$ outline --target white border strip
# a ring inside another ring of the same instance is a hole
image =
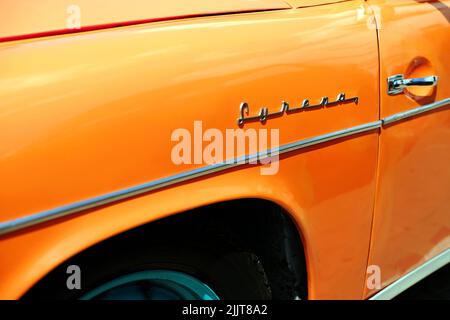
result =
[[[450,263],[450,249],[447,250],[435,257],[429,260],[414,270],[408,273],[379,292],[370,298],[370,300],[390,300],[414,285],[439,269]]]

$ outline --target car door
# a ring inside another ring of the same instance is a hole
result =
[[[380,136],[379,175],[372,239],[372,245],[369,263],[380,267],[382,283],[384,287],[450,247],[450,98],[450,1],[387,0],[370,0],[369,2],[377,16],[380,52],[381,92],[381,117],[384,126]],[[411,81],[422,81],[421,86],[398,87],[402,77]],[[389,78],[391,82],[391,92],[389,92]],[[367,291],[369,296],[374,291]]]

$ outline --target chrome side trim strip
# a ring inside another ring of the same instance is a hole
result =
[[[370,298],[370,300],[390,300],[420,281],[436,271],[441,268],[450,263],[450,249],[447,250],[433,258],[429,260],[414,270],[408,273]]]
[[[449,98],[387,117],[381,120],[346,129],[280,146],[279,150],[270,150],[251,155],[246,156],[221,163],[200,168],[132,187],[85,200],[39,213],[33,214],[13,220],[0,223],[0,236],[18,230],[52,220],[111,203],[176,184],[221,171],[246,164],[257,159],[263,159],[277,154],[281,154],[301,149],[338,139],[369,131],[442,107],[450,104],[450,98]]]
[[[381,128],[382,122],[380,121],[376,121],[370,123],[335,132],[300,141],[285,145],[280,146],[280,154],[289,152],[304,148],[323,143],[342,138],[357,134],[362,133],[376,129]]]
[[[68,216],[82,211],[128,198],[159,189],[182,182],[246,164],[256,160],[290,152],[353,135],[370,131],[376,129],[381,128],[382,122],[380,121],[373,122],[338,131],[299,141],[281,146],[278,150],[271,150],[260,152],[256,154],[249,155],[212,165],[207,166],[164,178],[156,180],[129,188],[110,193],[71,204],[46,211],[26,216],[13,220],[0,223],[0,236],[18,230],[62,217]]]
[[[419,115],[423,113],[443,107],[450,104],[450,98],[448,98],[443,100],[435,102],[434,103],[423,106],[399,113],[389,116],[383,119],[383,125],[388,125],[392,123],[396,122],[415,116]]]

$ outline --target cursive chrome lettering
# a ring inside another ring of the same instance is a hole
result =
[[[239,117],[237,121],[239,126],[243,126],[245,123],[258,121],[264,123],[268,120],[276,117],[280,117],[284,115],[308,109],[312,109],[319,108],[335,106],[344,104],[349,103],[353,103],[358,104],[359,100],[357,96],[350,98],[346,98],[346,93],[339,93],[334,101],[330,101],[327,96],[321,98],[320,103],[311,105],[308,99],[303,100],[301,106],[295,108],[291,108],[288,102],[284,101],[282,102],[280,110],[276,112],[270,113],[268,107],[261,107],[259,113],[253,116],[248,116],[249,112],[249,107],[247,102],[241,102],[240,108]]]

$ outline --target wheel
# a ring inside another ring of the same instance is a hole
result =
[[[219,298],[213,290],[200,280],[185,273],[176,271],[164,270],[148,270],[128,274],[114,279],[92,290],[81,296],[80,300],[131,300],[129,299],[138,300],[219,300]]]
[[[123,246],[119,249],[107,246],[99,250],[90,250],[63,264],[42,281],[26,295],[24,299],[81,299],[120,300],[210,300],[251,299],[271,299],[270,287],[264,270],[258,258],[254,254],[246,252],[234,252],[219,250],[212,250],[201,244],[193,244],[186,246],[154,246],[136,245],[132,243]],[[71,265],[76,265],[80,267],[81,273],[81,290],[68,290],[66,283],[68,276],[67,267]]]

